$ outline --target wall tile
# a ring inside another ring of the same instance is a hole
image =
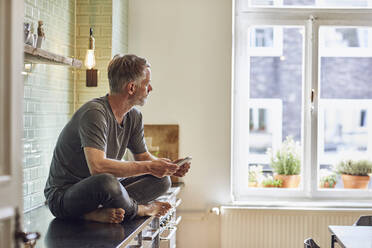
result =
[[[73,82],[74,78],[72,74],[73,69],[68,67],[39,64],[34,64],[30,73],[24,77],[24,157],[23,164],[24,170],[23,174],[24,182],[24,209],[25,211],[44,202],[43,190],[48,173],[52,152],[60,131],[72,114],[73,106]],[[31,23],[33,27],[33,31],[37,33],[37,23],[39,19],[43,20],[46,39],[43,44],[42,48],[49,51],[68,56],[74,55],[75,31],[75,0],[54,1],[40,0],[25,0],[25,22]]]
[[[33,30],[36,34],[38,19],[43,20],[46,39],[42,48],[58,54],[75,57],[79,59],[84,60],[88,44],[89,28],[93,27],[96,40],[96,54],[98,74],[98,87],[90,88],[85,87],[85,69],[76,70],[66,67],[40,64],[32,65],[31,73],[24,77],[24,145],[23,172],[24,210],[28,210],[44,203],[43,189],[49,172],[49,168],[55,144],[59,134],[65,124],[72,116],[73,110],[92,98],[105,95],[108,91],[107,66],[113,52],[112,44],[115,44],[115,53],[127,53],[127,18],[128,0],[82,0],[76,1],[77,8],[75,13],[75,0],[60,0],[56,1],[40,0],[25,0],[24,21],[32,24]],[[74,90],[76,82],[76,102],[74,102]],[[75,35],[75,25],[77,30]],[[115,23],[113,27],[113,18]]]

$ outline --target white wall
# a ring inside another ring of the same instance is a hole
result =
[[[186,186],[180,195],[183,200],[181,211],[195,211],[203,214],[211,207],[230,202],[230,177],[231,79],[232,33],[232,0],[190,0],[186,1],[176,0],[130,0],[129,5],[129,32],[128,51],[147,58],[152,65],[152,83],[154,90],[151,94],[146,105],[142,110],[146,124],[180,124],[180,156],[192,155],[193,159],[191,171],[184,179]],[[188,224],[191,220],[186,219],[181,229],[187,225],[195,230],[184,230],[188,235],[199,231],[196,227]],[[181,247],[187,247],[185,238],[185,242],[181,242]]]

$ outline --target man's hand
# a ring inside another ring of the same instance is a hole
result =
[[[161,178],[165,176],[170,176],[174,174],[179,168],[177,165],[171,162],[167,161],[163,159],[157,159],[159,160],[152,161],[149,167],[150,173],[156,177]]]
[[[182,177],[188,172],[190,168],[191,162],[188,162],[178,167],[178,169],[173,175],[173,176]],[[172,162],[176,164],[178,162],[182,160],[183,159],[179,159]]]

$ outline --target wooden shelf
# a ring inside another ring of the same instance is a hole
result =
[[[59,65],[71,66],[73,67],[80,68],[82,65],[82,61],[81,61],[77,59],[67,57],[49,52],[45,50],[39,48],[35,48],[29,45],[25,44],[24,45],[24,61],[30,63],[46,64]]]

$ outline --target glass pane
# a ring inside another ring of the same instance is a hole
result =
[[[249,149],[248,153],[249,179],[249,187],[287,187],[288,185],[284,179],[278,179],[278,174],[296,174],[295,178],[297,185],[291,186],[297,188],[299,176],[301,172],[302,156],[301,152],[302,132],[302,94],[303,84],[302,80],[303,70],[303,36],[304,30],[302,27],[284,26],[278,27],[282,33],[283,38],[280,42],[283,49],[280,56],[255,55],[250,57],[250,88],[249,111]],[[256,27],[249,31],[258,30],[262,28],[274,30],[274,27]],[[250,43],[248,49],[252,49],[252,43]]]
[[[350,187],[348,181],[349,177],[342,176],[343,174],[368,176],[372,171],[372,163],[370,162],[372,149],[372,122],[370,121],[372,110],[372,90],[370,86],[372,75],[372,57],[329,57],[323,56],[321,50],[320,69],[320,88],[319,111],[318,127],[319,133],[318,143],[319,149],[319,187],[335,187],[341,189]],[[340,43],[329,43],[329,49],[333,49],[337,47],[340,54],[346,53],[346,50],[357,43],[351,44],[340,46]],[[330,28],[321,27],[320,40],[326,40],[325,30]],[[346,30],[350,31],[353,30],[354,34],[364,32],[366,28],[355,28]],[[367,187],[371,188],[371,184],[368,180],[363,187]],[[345,30],[344,28],[332,27],[333,30]],[[363,43],[358,43],[360,47],[363,47]],[[353,39],[343,39],[351,41]]]
[[[327,7],[367,7],[368,5],[368,1],[371,1],[369,0],[316,0],[316,2],[318,6]]]
[[[316,0],[283,0],[283,5],[287,5],[294,6],[292,5],[303,6],[314,6]]]
[[[250,4],[253,6],[273,6],[275,1],[273,0],[251,0]]]
[[[267,28],[261,27],[263,28],[254,28],[251,33],[253,34],[250,37],[250,45],[252,48],[255,47],[273,47],[274,39],[273,28]]]
[[[363,28],[331,28],[333,27],[327,28],[323,27],[321,31],[322,31],[322,37],[325,37],[323,42],[325,48],[331,48],[338,47],[336,48],[358,47],[364,48],[368,47],[368,29]]]
[[[321,27],[319,31],[319,42],[320,56],[327,57],[372,57],[372,29],[364,27]]]
[[[283,36],[282,28],[269,26],[253,26],[249,28],[248,35],[249,44],[248,47],[248,54],[251,56],[270,56],[268,57],[277,56],[283,56],[283,40],[282,36]]]

